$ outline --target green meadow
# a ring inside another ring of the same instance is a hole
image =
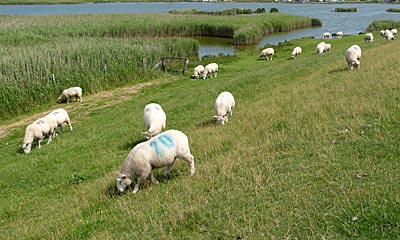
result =
[[[397,40],[388,42],[376,32],[374,43],[365,43],[362,35],[346,36],[342,38],[324,40],[332,45],[331,51],[319,56],[314,49],[321,39],[304,38],[276,45],[273,61],[257,60],[260,49],[245,50],[231,57],[205,58],[200,63],[218,62],[220,71],[217,78],[203,80],[190,78],[191,72],[181,74],[172,70],[165,73],[159,71],[151,77],[140,79],[139,83],[128,81],[121,87],[84,95],[82,103],[50,104],[1,122],[0,155],[1,162],[0,177],[0,231],[3,239],[396,239],[400,238],[400,198],[398,192],[400,186],[398,170],[400,166],[400,91],[399,82],[400,46]],[[154,171],[159,184],[144,183],[137,194],[116,192],[115,179],[127,154],[138,143],[144,141],[143,107],[150,102],[160,103],[167,115],[167,129],[179,129],[188,135],[191,151],[195,158],[196,173],[190,178],[187,163],[178,159],[169,176],[163,177],[163,169]],[[71,133],[67,128],[48,145],[44,144],[41,149],[35,147],[29,155],[23,154],[20,149],[26,125],[35,119],[58,107],[65,107],[70,115],[74,129]],[[219,127],[213,119],[215,99],[221,91],[229,91],[235,96],[236,106],[228,123]],[[345,59],[346,48],[357,43],[362,49],[361,68],[349,71]],[[303,47],[303,54],[291,60],[292,49],[297,46]],[[190,70],[199,63],[191,60]]]

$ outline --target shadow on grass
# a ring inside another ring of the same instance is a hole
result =
[[[216,121],[215,119],[212,119],[196,124],[196,127],[199,128],[213,127],[217,125]]]
[[[135,146],[138,144],[143,142],[147,140],[143,137],[144,138],[129,141],[124,144],[118,148],[122,149],[120,150],[130,150]]]
[[[333,74],[347,71],[352,71],[350,70],[346,67],[347,68],[341,68],[335,69],[330,71],[329,74]]]

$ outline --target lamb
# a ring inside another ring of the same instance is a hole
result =
[[[329,52],[331,48],[331,44],[327,44],[329,43],[325,44],[325,52]]]
[[[385,37],[385,30],[381,30],[380,33],[381,36],[384,37]]]
[[[392,32],[393,36],[397,35],[397,29],[391,29],[390,31]]]
[[[144,111],[144,122],[148,130],[147,132],[144,132],[146,139],[149,139],[153,137],[162,132],[166,125],[166,115],[162,108],[159,104],[155,103],[150,103],[145,106]]]
[[[298,46],[294,48],[292,54],[292,58],[295,58],[302,53],[302,48]]]
[[[374,38],[372,33],[366,33],[364,37],[365,42],[373,42],[373,38]]]
[[[235,101],[233,95],[229,92],[225,91],[220,93],[215,102],[214,108],[216,113],[217,114],[213,117],[216,119],[218,124],[224,125],[227,121],[228,123],[228,115],[232,116],[232,112],[234,107],[235,107]]]
[[[273,48],[265,48],[267,49],[263,49],[260,53],[258,58],[260,59],[264,57],[266,57],[267,61],[269,56],[271,61],[275,52]]]
[[[351,47],[347,49],[346,54],[346,60],[348,64],[349,69],[353,71],[353,67],[360,68],[361,49],[358,45],[352,45]]]
[[[321,54],[319,55],[323,54],[324,50],[325,52],[325,47],[326,43],[325,42],[321,42],[317,45],[316,49],[318,54]]]
[[[26,127],[24,138],[21,147],[25,154],[29,154],[30,153],[33,141],[36,140],[38,141],[38,148],[41,148],[41,141],[45,138],[43,137],[48,136],[48,139],[47,144],[49,144],[54,136],[56,125],[57,127],[57,123],[53,118],[47,117],[43,117],[34,122]]]
[[[117,188],[119,192],[123,192],[127,186],[131,185],[137,176],[137,180],[132,193],[138,193],[140,184],[150,175],[151,182],[158,185],[158,181],[154,178],[153,169],[165,167],[164,176],[166,176],[171,170],[177,157],[187,161],[189,165],[189,172],[191,177],[195,172],[194,157],[191,155],[187,136],[179,130],[169,130],[160,134],[154,138],[138,144],[130,151],[124,162],[121,170],[116,179],[117,183]]]
[[[66,89],[62,92],[57,101],[59,103],[66,101],[68,104],[70,100],[71,102],[72,97],[75,97],[77,102],[79,98],[80,103],[81,101],[82,103],[82,89],[79,87],[72,87],[67,89]]]
[[[218,64],[214,63],[209,63],[211,64],[206,65],[203,72],[203,79],[206,79],[209,73],[210,75],[211,79],[212,77],[212,73],[214,73],[214,77],[216,78],[217,77],[218,69]]]
[[[195,67],[194,70],[194,75],[193,73],[192,78],[199,78],[200,74],[202,74],[204,70],[204,66],[203,65],[199,65]]]
[[[336,34],[337,37],[339,38],[343,37],[343,32],[342,31],[338,31]]]
[[[323,38],[330,38],[331,34],[328,32],[324,32],[323,34]]]
[[[388,40],[394,40],[395,39],[393,34],[390,30],[386,30],[384,36],[386,39],[386,40],[390,41]]]
[[[60,130],[60,134],[62,131],[62,126],[65,122],[69,126],[71,131],[73,131],[73,130],[69,116],[66,110],[62,108],[58,108],[60,109],[57,109],[48,114],[47,116],[53,118],[57,123],[57,128],[58,126]]]

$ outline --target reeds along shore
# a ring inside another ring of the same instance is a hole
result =
[[[199,49],[198,42],[190,39],[165,37],[209,36],[233,38],[233,44],[253,44],[260,40],[267,33],[284,31],[311,26],[321,22],[311,18],[278,13],[265,13],[242,16],[200,16],[173,14],[101,14],[46,16],[0,16],[0,118],[12,117],[30,110],[36,106],[53,102],[63,89],[72,86],[81,86],[86,94],[121,86],[129,82],[137,82],[154,73],[143,67],[144,58],[149,68],[162,56],[175,56],[196,57]],[[53,73],[56,79],[50,78]]]

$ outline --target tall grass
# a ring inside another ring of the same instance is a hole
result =
[[[378,31],[387,29],[400,28],[400,22],[396,22],[391,20],[375,20],[367,27],[368,31]]]
[[[0,48],[0,118],[4,118],[17,115],[30,110],[38,105],[51,103],[55,101],[63,89],[73,86],[79,86],[84,89],[84,95],[121,86],[131,83],[136,83],[153,78],[155,73],[150,71],[151,67],[158,61],[161,56],[195,56],[198,51],[198,42],[190,39],[167,38],[154,40],[148,39],[120,39],[78,38],[70,39],[69,38],[52,43],[46,43],[32,46]],[[147,63],[146,69],[143,63],[144,59]],[[55,74],[55,81],[50,77]]]
[[[235,56],[235,61],[221,64],[217,79],[192,80],[189,75],[164,74],[161,79],[168,79],[164,83],[146,88],[139,93],[109,106],[94,107],[105,103],[89,98],[69,112],[74,126],[74,132],[65,131],[50,144],[25,155],[18,152],[25,126],[18,127],[5,138],[0,139],[0,184],[2,191],[0,198],[0,231],[4,239],[266,239],[399,239],[400,206],[398,173],[400,154],[399,148],[400,90],[398,83],[399,43],[378,38],[372,43],[365,43],[361,34],[329,40],[333,50],[320,56],[314,51],[319,39],[302,39],[275,46],[277,54],[273,61],[257,61],[258,50],[247,50]],[[154,172],[161,184],[145,183],[137,195],[129,193],[119,195],[115,193],[115,177],[130,149],[143,140],[143,106],[150,102],[159,102],[167,113],[167,129],[180,129],[187,134],[196,163],[196,174],[189,178],[187,164],[178,159],[169,177],[164,178],[160,169]],[[237,104],[229,121],[225,126],[217,126],[212,117],[214,113],[213,106],[216,96],[224,90],[232,92]],[[348,71],[344,55],[347,48],[358,43],[363,51],[360,70]],[[294,46],[303,47],[303,54],[293,61],[290,56]],[[109,93],[127,94],[122,88]]]

